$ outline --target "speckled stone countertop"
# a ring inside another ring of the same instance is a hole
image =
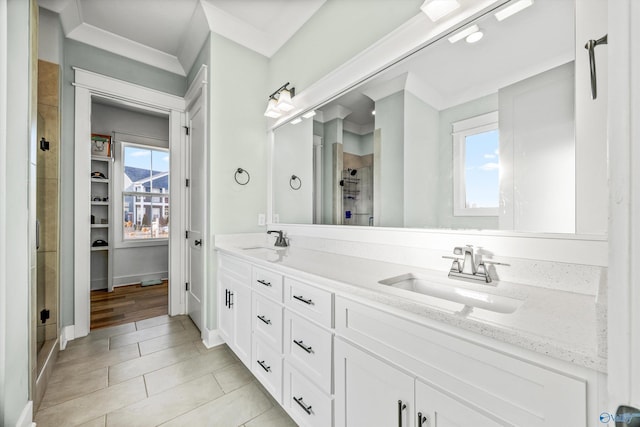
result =
[[[599,331],[605,319],[599,319],[594,296],[499,281],[488,284],[481,283],[477,284],[447,278],[447,272],[439,272],[403,265],[294,247],[282,249],[253,244],[243,239],[221,239],[215,243],[217,250],[310,282],[336,293],[353,299],[372,302],[459,328],[559,359],[602,372],[606,372],[606,358],[599,356],[598,347]],[[516,299],[520,306],[512,313],[506,314],[475,308],[469,312],[462,304],[380,284],[379,281],[408,273],[425,278],[434,283]]]

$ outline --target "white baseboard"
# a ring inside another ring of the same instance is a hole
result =
[[[128,285],[134,284],[138,284],[143,281],[148,280],[160,279],[160,280],[164,279],[169,278],[168,271],[164,270],[166,271],[152,272],[134,275],[122,276],[114,276],[112,281],[113,287],[123,286]]]
[[[70,325],[62,328],[60,332],[60,351],[65,350],[67,343],[72,340],[75,339],[75,332],[74,325]]]
[[[28,401],[23,410],[18,420],[17,419],[16,427],[33,427],[36,425],[33,421],[33,401]]]
[[[211,348],[221,345],[225,343],[224,339],[221,337],[217,329],[215,330],[210,330],[205,327],[202,334],[203,342],[206,348],[210,349]]]

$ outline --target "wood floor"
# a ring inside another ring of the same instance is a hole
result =
[[[117,287],[110,293],[105,290],[91,291],[91,330],[95,329],[119,325],[168,314],[168,282],[164,281],[159,285],[147,286],[133,285]]]

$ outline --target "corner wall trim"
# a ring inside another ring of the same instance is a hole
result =
[[[36,423],[33,423],[33,401],[29,400],[26,404],[21,413],[19,418],[16,423],[16,427],[35,427]]]
[[[70,325],[62,328],[60,332],[60,351],[65,350],[68,341],[72,341],[75,337],[75,329],[74,325]]]
[[[203,343],[207,349],[210,349],[225,343],[225,342],[220,335],[217,329],[211,330],[205,328],[202,333]]]

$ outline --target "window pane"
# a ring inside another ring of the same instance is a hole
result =
[[[152,183],[153,192],[168,193],[169,189],[169,153],[165,151],[152,150],[152,174],[153,178]]]
[[[146,192],[150,191],[150,185],[149,180],[151,176],[151,167],[152,161],[151,150],[147,149],[129,146],[124,146],[124,175],[123,187],[124,191],[139,192]]]
[[[125,195],[123,198],[123,223],[124,239],[147,239],[152,237],[149,217],[146,208],[149,204],[145,202],[144,197]]]
[[[466,208],[497,208],[499,205],[499,135],[498,130],[490,131],[467,136],[465,140],[465,178]]]

